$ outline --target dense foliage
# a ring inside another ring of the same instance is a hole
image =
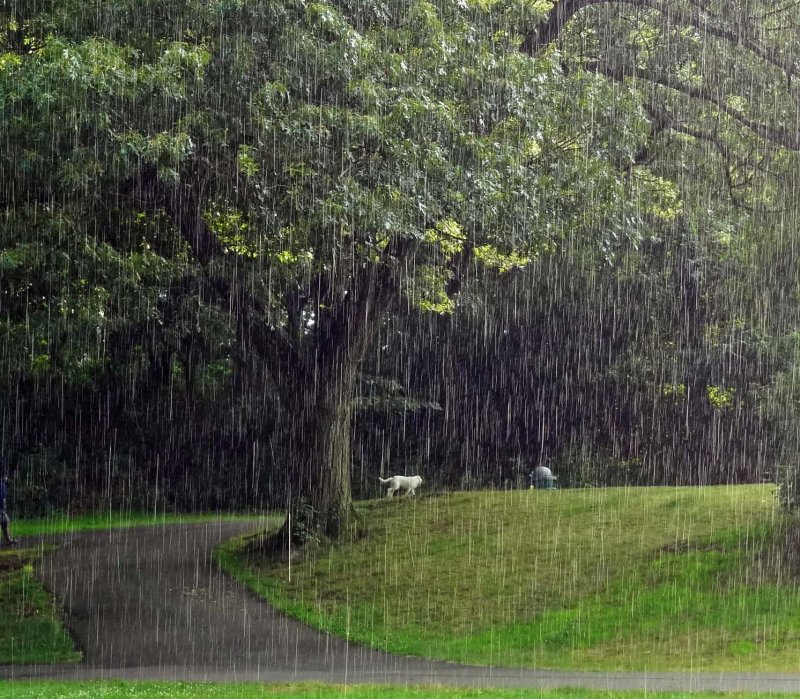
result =
[[[336,537],[348,526],[352,453],[363,484],[402,464],[453,486],[475,472],[495,483],[510,459],[527,464],[575,452],[609,458],[635,482],[751,480],[784,456],[785,398],[792,370],[797,288],[791,237],[796,214],[796,91],[790,75],[797,10],[756,3],[560,2],[320,2],[243,0],[75,3],[19,1],[0,9],[6,32],[0,41],[0,297],[3,449],[19,459],[30,487],[28,502],[91,498],[200,506],[290,504],[323,533]],[[780,278],[760,282],[766,263],[782,263]],[[362,415],[351,442],[353,410]]]

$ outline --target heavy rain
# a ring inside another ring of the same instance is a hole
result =
[[[800,2],[781,0],[0,0],[0,697],[484,697],[577,697],[635,697],[673,691],[800,692],[800,150]]]

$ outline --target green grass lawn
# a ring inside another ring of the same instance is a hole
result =
[[[772,485],[692,488],[629,488],[493,492],[375,501],[363,506],[370,533],[361,540],[327,549],[303,561],[287,564],[241,554],[242,539],[218,550],[219,562],[282,609],[321,628],[389,651],[477,664],[603,670],[661,670],[800,671],[800,589],[794,576],[778,562],[776,544],[781,523]]]
[[[51,535],[81,531],[137,526],[182,523],[199,523],[223,520],[252,519],[265,519],[263,515],[250,514],[206,513],[192,514],[129,512],[111,511],[72,515],[59,513],[47,518],[14,520],[11,525],[12,534],[16,538],[37,535]]]
[[[80,660],[80,654],[73,650],[72,641],[60,622],[61,614],[52,597],[41,586],[33,575],[33,565],[40,552],[39,548],[0,550],[0,640],[0,664],[43,662],[68,662]]]
[[[92,682],[0,682],[0,698],[21,699],[80,699],[85,698],[124,699],[268,699],[279,697],[290,697],[294,699],[338,699],[343,696],[352,699],[719,699],[725,696],[741,699],[757,699],[775,695],[747,693],[723,694],[706,692],[668,693],[645,691],[617,691],[577,689],[551,689],[547,690],[527,689],[459,689],[439,687],[407,687],[307,684],[275,685],[257,684],[236,684],[96,681]],[[800,697],[800,694],[780,694],[784,698]]]

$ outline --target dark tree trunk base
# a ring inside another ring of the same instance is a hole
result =
[[[322,526],[323,522],[309,523],[306,519],[293,517],[291,538],[289,534],[289,518],[287,517],[279,529],[274,531],[266,530],[255,534],[248,538],[244,551],[246,555],[264,556],[286,560],[297,560],[332,544],[359,540],[367,535],[367,529],[363,517],[352,505],[349,505],[344,527],[333,535],[326,534]]]

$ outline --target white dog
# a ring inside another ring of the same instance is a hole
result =
[[[422,479],[419,475],[413,476],[405,476],[398,475],[385,479],[379,477],[380,482],[384,484],[389,484],[387,491],[387,497],[391,498],[397,490],[403,491],[408,495],[414,495],[416,488],[422,484]]]

